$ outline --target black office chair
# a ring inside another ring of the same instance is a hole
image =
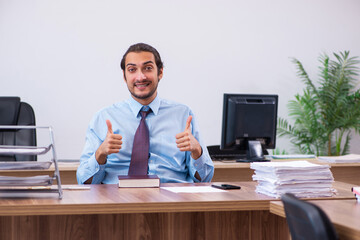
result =
[[[297,198],[293,194],[287,193],[282,195],[281,199],[284,205],[285,212],[287,221],[290,231],[292,240],[334,240],[338,239],[338,237],[334,227],[327,216],[320,208],[315,205]]]
[[[35,126],[35,115],[32,107],[28,104],[24,102],[21,102],[19,97],[0,97],[0,125],[10,125]],[[27,146],[36,146],[36,129],[20,129],[22,130],[14,129],[0,129],[0,145]],[[37,157],[33,155],[0,155],[0,161],[36,161]]]

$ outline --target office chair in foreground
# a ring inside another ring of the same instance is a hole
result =
[[[293,194],[287,193],[282,195],[281,199],[284,205],[285,212],[287,221],[290,231],[292,240],[334,240],[338,239],[337,234],[333,225],[325,213],[317,206],[308,202],[296,198]]]
[[[19,97],[0,97],[0,126],[9,125],[14,126],[18,125],[25,126],[35,126],[35,115],[32,107],[28,104],[24,102],[21,102]],[[36,146],[36,129],[0,129],[0,145],[25,146]],[[36,156],[32,155],[0,155],[0,161],[35,161],[37,160]]]

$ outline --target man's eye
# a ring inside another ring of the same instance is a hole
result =
[[[137,69],[134,68],[128,68],[128,72],[133,72]]]
[[[154,68],[151,66],[147,66],[144,68],[148,71],[152,70]]]

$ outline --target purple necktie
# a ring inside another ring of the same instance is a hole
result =
[[[135,134],[134,139],[131,160],[128,175],[147,175],[148,166],[149,148],[149,131],[145,121],[146,116],[147,116],[150,111],[149,107],[148,106],[144,106],[140,112],[141,116],[141,120],[137,130]]]

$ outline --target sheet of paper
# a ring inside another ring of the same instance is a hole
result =
[[[19,162],[0,162],[0,170],[9,170],[28,169],[48,169],[52,163],[53,162],[48,161],[40,162],[26,161],[21,161]]]
[[[225,190],[214,188],[210,186],[196,186],[192,187],[159,187],[162,189],[176,193],[199,193],[210,192],[208,193],[215,192],[226,192]]]
[[[270,155],[271,158],[276,159],[306,159],[315,158],[315,155],[302,155],[297,154],[295,155]]]
[[[319,161],[331,163],[360,163],[360,154],[347,154],[349,155],[337,156],[319,156],[318,159]]]
[[[65,190],[90,190],[90,186],[78,185],[62,185],[62,189]]]
[[[13,146],[1,145],[0,148],[0,153],[3,154],[23,154],[34,155],[43,154],[47,153],[50,149],[51,145],[50,145],[46,147],[40,147],[22,146]]]
[[[296,170],[317,170],[326,169],[330,167],[328,165],[324,165],[314,164],[307,161],[285,161],[283,162],[254,162],[250,164],[250,168],[253,169],[266,172],[272,172],[276,171],[277,172],[281,171]]]

